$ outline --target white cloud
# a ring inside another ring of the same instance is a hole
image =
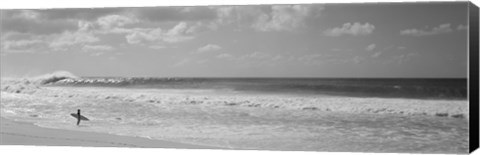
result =
[[[54,50],[65,50],[69,47],[80,44],[84,44],[98,42],[100,39],[92,34],[93,33],[77,32],[71,32],[67,31],[63,33],[56,35],[55,36],[51,43],[50,41],[49,47],[50,47]]]
[[[197,64],[204,64],[208,62],[210,60],[204,59],[195,61]]]
[[[252,59],[256,59],[258,60],[263,59],[267,59],[271,57],[271,55],[267,53],[261,52],[255,52],[253,53],[252,53],[242,56],[242,58]]]
[[[365,58],[360,56],[355,56],[352,60],[353,62],[357,64],[365,60]]]
[[[297,60],[300,61],[308,63],[318,59],[324,56],[321,54],[308,54],[310,55],[305,55],[297,57]]]
[[[38,40],[22,40],[8,41],[2,42],[2,46],[3,46],[8,49],[15,48],[22,48],[30,46],[36,44],[42,43],[42,41],[37,39]]]
[[[400,50],[405,50],[407,48],[404,46],[398,46],[397,49]]]
[[[379,57],[382,53],[383,52],[377,52],[373,54],[372,53],[371,57],[375,58]]]
[[[124,16],[118,15],[106,15],[108,16],[104,16],[97,19],[97,22],[100,27],[104,29],[109,29],[115,27],[121,27],[125,25],[130,24],[136,23],[139,21],[136,19]]]
[[[448,23],[444,24],[442,24],[436,27],[434,27],[430,30],[412,29],[407,29],[400,32],[401,35],[405,35],[416,36],[416,37],[433,35],[442,34],[453,32],[453,30],[450,26],[452,25]]]
[[[106,34],[114,34],[131,33],[133,30],[126,28],[123,27],[127,25],[137,23],[140,21],[135,17],[129,17],[121,15],[106,15],[108,16],[103,16],[94,21],[78,20],[77,23],[78,31],[89,32],[93,33]]]
[[[77,22],[78,30],[81,31],[87,31],[91,30],[95,27],[93,22],[86,21],[82,20],[80,20]]]
[[[227,59],[232,58],[234,57],[230,54],[226,53],[223,53],[216,56],[216,58],[222,59]]]
[[[172,28],[166,33],[169,35],[179,35],[183,33],[187,30],[187,23],[185,22],[180,22]]]
[[[2,42],[1,46],[4,51],[9,53],[30,52],[42,52],[61,51],[65,51],[73,49],[90,50],[106,50],[111,49],[104,46],[92,45],[89,44],[97,42],[101,40],[91,32],[77,31],[72,32],[70,31],[66,31],[62,33],[54,34],[37,35],[26,33],[28,34],[10,34],[7,36],[13,36],[23,38],[18,40],[2,36]]]
[[[115,49],[111,46],[107,45],[86,45],[81,49],[88,51],[109,51]]]
[[[127,42],[131,44],[139,44],[145,42],[150,42],[159,39],[159,36],[161,36],[163,32],[161,28],[157,28],[155,29],[132,29],[132,31],[130,34],[126,35]]]
[[[457,28],[457,30],[468,30],[468,26],[466,25],[458,25]]]
[[[39,39],[25,39],[23,40],[4,40],[0,41],[3,42],[0,44],[2,53],[30,53],[35,52],[35,47],[42,46],[44,43],[45,42]]]
[[[263,13],[259,15],[255,23],[252,24],[252,26],[255,30],[262,31],[276,31],[293,30],[297,28],[305,26],[305,20],[310,16],[313,9],[311,5],[275,5],[271,7],[272,10],[270,14]],[[316,11],[324,9],[322,7],[318,7]]]
[[[419,56],[419,54],[417,53],[409,53],[401,55],[393,56],[393,62],[398,62],[396,63],[401,64],[405,62],[409,61],[413,58]]]
[[[222,47],[218,45],[212,44],[208,44],[204,46],[197,49],[197,53],[203,53],[207,52],[216,51],[222,49]]]
[[[106,51],[110,51],[114,49],[114,47],[107,45],[86,45],[84,46],[83,46],[82,50],[85,52],[89,52],[91,56],[99,56],[105,54]]]
[[[275,61],[279,61],[285,58],[283,57],[285,56],[279,55],[276,56],[271,58],[273,59],[270,60]]]
[[[193,39],[195,37],[194,36],[187,32],[188,28],[188,25],[184,22],[179,22],[179,23],[167,31],[162,30],[161,28],[149,29],[141,29],[139,28],[135,29],[131,29],[131,33],[127,35],[126,36],[127,42],[131,44],[140,44],[144,42],[149,42],[160,41],[168,43],[174,43],[181,42]]]
[[[149,46],[149,48],[154,49],[163,49],[168,48],[166,46],[158,45],[151,45],[153,46]]]
[[[215,9],[217,18],[212,25],[220,26],[218,25],[229,25],[236,26],[238,30],[238,28],[251,28],[257,31],[288,31],[295,30],[299,28],[305,27],[307,21],[320,15],[320,12],[324,9],[323,5],[313,4],[307,5],[283,5],[261,6],[231,6],[211,7],[214,11]]]
[[[367,51],[371,51],[375,49],[376,48],[376,44],[372,44],[368,45],[365,49]]]
[[[21,10],[20,13],[16,14],[13,15],[14,18],[20,18],[32,20],[37,20],[40,14],[37,12],[30,10]]]
[[[184,66],[185,65],[191,62],[192,61],[188,58],[184,58],[186,59],[183,59],[172,65],[174,67]]]
[[[188,27],[186,22],[181,22],[179,23],[171,29],[165,34],[161,37],[163,41],[171,43],[181,42],[192,39],[195,37],[191,36],[190,35],[188,31],[187,33]]]
[[[341,27],[337,27],[324,31],[324,34],[328,36],[340,36],[345,34],[357,36],[358,35],[367,35],[372,33],[375,28],[375,26],[369,23],[362,24],[357,22],[355,23],[346,23]]]
[[[231,23],[235,22],[236,16],[236,11],[238,8],[234,6],[225,6],[223,7],[212,7],[212,9],[215,9],[217,17],[218,17],[216,22],[220,24],[233,24]]]

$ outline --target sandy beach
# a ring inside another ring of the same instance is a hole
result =
[[[77,146],[100,147],[124,147],[147,148],[168,148],[191,149],[220,149],[218,148],[178,143],[158,140],[152,140],[144,138],[121,136],[99,133],[53,129],[39,127],[30,123],[14,121],[2,117],[0,120],[0,145],[24,145],[47,146]]]

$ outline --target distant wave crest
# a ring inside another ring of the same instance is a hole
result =
[[[99,78],[63,79],[55,83],[55,85],[100,87],[118,87],[166,89],[215,89],[241,91],[248,91],[258,93],[282,93],[315,94],[334,95],[360,97],[376,97],[399,98],[436,99],[466,99],[467,95],[467,87],[466,80],[460,79],[304,79],[258,78],[144,78],[140,77],[130,78],[115,77],[107,78]]]

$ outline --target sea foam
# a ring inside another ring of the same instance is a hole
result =
[[[288,110],[301,110],[306,112],[311,111],[358,113],[383,114],[418,115],[424,115],[441,117],[464,118],[468,119],[469,112],[468,101],[462,100],[433,100],[415,99],[393,98],[371,98],[354,97],[332,96],[296,96],[274,95],[236,94],[229,94],[227,93],[221,94],[209,92],[201,93],[193,91],[197,93],[189,93],[188,90],[178,91],[159,90],[149,89],[130,89],[108,88],[73,88],[49,87],[47,91],[43,91],[37,95],[65,98],[91,99],[109,102],[121,102],[142,105],[185,105],[214,106],[258,108],[277,110],[285,109]]]

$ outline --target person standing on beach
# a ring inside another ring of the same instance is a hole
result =
[[[77,112],[77,126],[79,126],[81,119],[80,109],[78,109]]]

